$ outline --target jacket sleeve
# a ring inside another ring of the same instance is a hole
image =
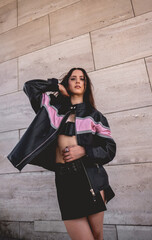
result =
[[[23,90],[28,97],[30,101],[32,107],[35,112],[36,113],[37,113],[41,106],[42,100],[42,94],[48,91],[59,91],[58,83],[58,79],[54,78],[50,78],[52,79],[44,80],[38,79],[34,80],[30,80],[24,83]],[[54,98],[56,97],[52,95]]]
[[[106,164],[111,161],[112,161],[116,154],[116,144],[114,140],[111,135],[111,132],[109,124],[105,116],[99,112],[100,120],[101,121],[96,122],[95,127],[96,127],[96,131],[94,137],[94,141],[93,146],[85,146],[86,154],[86,155],[92,162],[92,158],[96,163],[98,163],[102,165]]]

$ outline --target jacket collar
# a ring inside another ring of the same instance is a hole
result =
[[[81,115],[85,110],[89,108],[90,105],[88,103],[84,102],[76,104],[72,104],[69,98],[65,98],[61,100],[64,100],[60,102],[62,102],[58,110],[59,112],[59,114],[64,114],[68,111],[73,111],[79,113]]]
[[[68,110],[74,110],[78,111],[86,109],[87,105],[85,102],[80,103],[76,104],[71,104],[71,101],[68,107]]]

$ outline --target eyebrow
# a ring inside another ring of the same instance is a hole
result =
[[[77,77],[74,75],[70,76],[73,77]],[[81,75],[80,77],[85,77]]]

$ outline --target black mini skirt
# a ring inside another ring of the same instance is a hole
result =
[[[78,159],[73,161],[65,163],[56,163],[55,177],[55,181],[56,185],[58,201],[61,213],[62,220],[68,220],[86,217],[93,214],[107,210],[106,206],[100,193],[100,191],[96,193],[95,200],[94,199],[90,191],[90,186],[88,180],[81,163],[81,159]],[[111,199],[112,199],[115,195],[108,182],[105,185],[105,179],[104,182],[103,189],[104,191],[106,203]]]

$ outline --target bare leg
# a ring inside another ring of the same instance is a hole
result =
[[[90,226],[88,222],[88,219],[85,217],[81,218],[72,220],[68,220],[64,221],[64,223],[66,227],[68,233],[72,240],[94,240],[94,239]]]
[[[100,213],[93,214],[89,216],[88,217],[88,221],[92,230],[93,235],[95,240],[103,240],[103,223],[104,215],[104,211],[102,212],[98,212]],[[103,189],[102,191],[100,191],[102,197],[105,203],[104,193]]]

